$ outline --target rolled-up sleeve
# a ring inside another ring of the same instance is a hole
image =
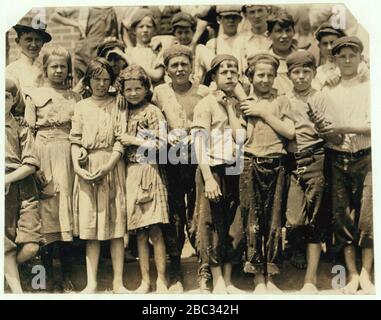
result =
[[[201,128],[208,130],[210,130],[211,126],[212,116],[211,118],[211,113],[209,107],[209,103],[210,103],[209,99],[205,98],[201,100],[200,100],[198,104],[196,106],[194,110],[194,113],[192,125],[192,129]]]
[[[40,168],[40,162],[38,158],[37,153],[35,148],[33,136],[31,131],[30,128],[26,127],[21,129],[20,134],[20,142],[22,151],[21,154],[21,160],[23,165],[30,165],[35,166],[37,170],[38,169]]]

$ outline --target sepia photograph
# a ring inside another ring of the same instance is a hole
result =
[[[376,296],[376,270],[373,201],[371,125],[372,93],[377,88],[372,75],[371,60],[372,31],[366,29],[347,3],[296,3],[260,1],[253,3],[234,1],[218,4],[207,1],[199,5],[149,4],[120,1],[116,7],[104,0],[85,7],[79,0],[77,6],[31,6],[25,2],[25,14],[19,16],[5,29],[3,77],[5,86],[4,145],[4,209],[1,219],[4,226],[3,295],[20,294],[56,294],[62,300],[69,294],[91,294],[121,295],[124,300],[136,295],[159,294],[195,296],[205,300],[210,295],[255,299],[264,295],[281,299],[294,296]]]

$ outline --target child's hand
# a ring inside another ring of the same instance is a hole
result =
[[[268,102],[266,101],[253,101],[247,100],[242,103],[240,108],[244,115],[246,116],[250,116],[259,117],[263,118],[267,112],[267,106]]]
[[[86,163],[88,154],[87,150],[85,148],[81,147],[79,150],[79,153],[78,162],[80,165],[84,165]]]
[[[77,28],[80,33],[80,39],[84,39],[86,38],[86,34],[85,30],[82,25],[78,22]]]
[[[93,175],[88,172],[87,170],[81,168],[78,168],[74,169],[75,173],[81,178],[86,181],[86,182],[91,183],[93,178]]]
[[[104,178],[111,170],[111,169],[109,166],[105,165],[103,165],[94,173],[90,182],[93,183],[97,183],[101,182]]]
[[[116,140],[122,143],[122,145],[126,146],[130,146],[135,144],[135,137],[132,136],[126,133],[119,135],[116,136]]]
[[[214,92],[214,96],[215,96],[218,103],[222,105],[222,106],[226,108],[230,105],[232,104],[232,102],[230,98],[226,96],[226,95],[222,90],[218,90]]]
[[[330,87],[336,86],[339,82],[340,80],[340,76],[338,74],[334,73],[333,73],[329,75],[328,75],[326,79],[325,84]]]
[[[11,183],[9,183],[5,182],[5,195],[7,195],[9,191]]]
[[[205,194],[206,198],[215,202],[218,202],[222,194],[221,190],[218,184],[214,178],[211,178],[205,181]]]

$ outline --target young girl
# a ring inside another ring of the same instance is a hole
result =
[[[74,188],[74,217],[78,218],[79,235],[81,239],[87,240],[86,244],[87,286],[82,292],[87,293],[95,292],[97,287],[97,272],[100,253],[100,241],[111,240],[111,254],[114,274],[113,285],[113,293],[127,293],[128,291],[123,284],[123,267],[124,249],[123,238],[126,232],[125,185],[125,170],[121,157],[123,153],[123,147],[116,139],[116,135],[123,127],[122,122],[125,118],[124,112],[119,110],[114,97],[110,96],[108,92],[110,84],[114,81],[114,75],[111,67],[105,58],[96,58],[90,63],[84,79],[85,85],[89,86],[92,92],[92,96],[81,101],[75,106],[70,139],[72,146],[72,157],[74,170],[76,174]],[[87,150],[87,160],[79,162],[79,158],[81,146]]]
[[[37,88],[26,91],[26,103],[25,118],[29,125],[35,132],[35,139],[38,156],[41,162],[41,168],[46,180],[41,195],[40,207],[42,222],[42,233],[46,241],[42,251],[42,261],[47,271],[48,281],[48,290],[53,289],[53,247],[56,243],[59,247],[63,281],[61,288],[54,288],[60,291],[71,292],[74,288],[70,278],[71,268],[70,253],[70,243],[73,239],[73,226],[72,195],[74,178],[71,157],[69,136],[74,105],[81,97],[71,91],[72,71],[71,57],[68,51],[61,47],[53,47],[43,55],[43,70],[46,83],[45,87]]]
[[[144,155],[140,150],[145,149],[150,154],[157,151],[167,143],[159,138],[159,127],[166,125],[164,117],[160,110],[150,103],[151,97],[149,77],[142,67],[133,65],[122,71],[119,81],[119,89],[124,95],[127,102],[129,114],[127,128],[127,133],[121,135],[118,140],[126,147],[127,173],[127,203],[128,231],[135,231],[137,236],[139,260],[142,277],[142,282],[136,293],[148,293],[150,289],[149,260],[149,247],[148,238],[153,242],[155,261],[158,275],[156,286],[157,292],[167,292],[166,269],[166,249],[161,228],[161,224],[169,223],[168,215],[167,188],[162,169],[154,162],[145,162]]]

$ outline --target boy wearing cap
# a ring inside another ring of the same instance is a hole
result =
[[[244,33],[246,37],[244,53],[246,57],[251,53],[261,51],[268,50],[271,44],[271,40],[267,37],[267,19],[269,16],[269,11],[268,6],[264,5],[244,5],[242,8],[243,15],[250,23],[251,29]],[[247,64],[244,69],[247,70]]]
[[[241,9],[239,6],[231,5],[221,5],[216,7],[217,15],[217,21],[219,25],[219,29],[217,38],[210,39],[205,46],[209,49],[216,55],[223,54],[230,54],[234,56],[239,62],[239,77],[243,76],[244,72],[244,64],[243,66],[244,58],[244,37],[237,32],[238,26],[242,19],[241,13]]]
[[[40,164],[35,151],[32,134],[29,128],[22,127],[15,119],[11,113],[11,110],[14,106],[19,98],[19,89],[14,81],[6,78],[5,103],[5,129],[6,133],[5,154],[5,218],[4,225],[5,229],[4,234],[4,266],[5,276],[10,288],[13,293],[22,293],[18,269],[18,265],[29,260],[37,254],[41,240],[40,230],[41,226],[37,195],[33,188],[34,182],[31,175],[39,168]]]
[[[40,87],[43,83],[43,77],[42,66],[38,58],[41,50],[44,44],[51,41],[51,35],[45,31],[47,26],[41,21],[33,22],[32,17],[24,17],[13,27],[17,34],[15,41],[22,51],[19,59],[9,64],[6,68],[7,75],[18,82],[22,94],[29,87]],[[22,95],[22,98],[15,107],[17,109],[12,111],[17,115],[23,116],[25,106],[23,102],[24,96]]]
[[[279,96],[273,87],[280,61],[274,56],[268,53],[257,53],[252,59],[246,74],[253,85],[253,94],[241,104],[242,122],[246,130],[246,140],[244,146],[244,168],[240,178],[240,206],[244,221],[244,227],[246,235],[246,247],[244,271],[255,275],[254,282],[255,288],[254,293],[263,293],[267,291],[280,292],[273,281],[273,276],[280,273],[279,268],[281,249],[281,215],[283,204],[283,198],[285,182],[285,168],[286,142],[294,138],[295,132],[292,121],[286,117],[286,113],[289,108],[289,102],[285,95]]]
[[[213,58],[214,58],[214,54],[203,45],[201,44],[194,44],[193,41],[194,33],[196,30],[196,26],[197,22],[189,13],[180,12],[175,14],[171,22],[172,30],[177,42],[184,46],[188,46],[192,50],[194,59],[192,65],[192,75],[193,79],[198,81],[199,83],[203,83],[206,72],[210,69],[210,64]]]
[[[370,88],[369,81],[361,82],[358,73],[358,67],[362,58],[363,43],[356,37],[342,37],[334,41],[332,51],[336,65],[340,68],[341,78],[339,84],[331,89],[327,87],[322,91],[333,100],[333,105],[326,110],[325,117],[329,117],[334,121],[330,123],[325,123],[317,129],[322,136],[337,134],[343,134],[343,140],[339,145],[328,144],[328,154],[330,158],[330,173],[332,177],[332,202],[334,241],[335,249],[344,250],[345,261],[349,277],[349,282],[344,289],[345,293],[354,294],[360,286],[365,293],[374,293],[375,288],[371,281],[371,276],[373,265],[373,227],[371,149],[370,100]],[[361,248],[362,260],[362,268],[359,274],[356,264],[356,247]]]
[[[169,163],[165,166],[167,174],[169,193],[169,207],[171,218],[171,222],[165,233],[167,246],[171,264],[171,281],[173,285],[171,289],[181,292],[183,291],[180,259],[185,239],[184,226],[186,226],[189,239],[194,247],[194,234],[190,232],[195,200],[195,174],[197,166],[189,162],[191,149],[190,142],[190,129],[193,118],[193,112],[196,105],[202,98],[209,94],[209,89],[191,78],[193,59],[192,51],[189,47],[182,45],[173,45],[165,50],[163,54],[165,69],[171,81],[160,85],[154,89],[152,102],[161,109],[166,118],[169,132],[168,141],[172,150],[176,150],[176,156],[171,151],[168,156]]]
[[[295,31],[294,27],[295,23],[291,15],[283,10],[279,10],[278,12],[270,16],[267,21],[267,29],[271,43],[269,52],[274,55],[279,59],[280,63],[277,73],[277,77],[274,82],[274,86],[278,91],[279,94],[287,93],[291,91],[293,86],[287,75],[287,71],[286,58],[293,52],[297,50],[297,41],[294,39]]]
[[[238,61],[233,55],[218,55],[213,59],[209,73],[217,85],[217,90],[199,101],[194,110],[192,129],[192,137],[195,143],[195,151],[199,166],[196,173],[196,206],[195,215],[197,219],[197,248],[201,263],[207,263],[211,269],[213,281],[213,293],[239,293],[243,292],[232,285],[231,280],[232,264],[235,260],[233,244],[233,240],[229,233],[229,229],[234,219],[238,205],[238,185],[239,177],[236,172],[230,172],[235,161],[233,154],[236,145],[233,140],[237,141],[241,127],[239,120],[236,114],[236,105],[238,101],[233,96],[234,89],[238,82]]]
[[[291,262],[298,267],[301,259],[297,259],[299,254],[303,262],[307,251],[307,268],[303,287],[301,292],[313,294],[318,292],[316,285],[317,279],[317,272],[321,251],[321,244],[325,241],[326,221],[325,212],[321,209],[325,183],[324,170],[324,139],[320,137],[316,128],[320,123],[314,123],[310,118],[311,113],[323,114],[332,105],[325,95],[310,86],[316,73],[316,59],[310,52],[303,50],[292,53],[286,60],[288,71],[288,75],[294,86],[288,97],[290,103],[287,112],[288,117],[294,122],[296,137],[288,144],[287,148],[290,155],[290,186],[288,192],[288,197],[286,215],[287,220],[286,225],[288,233],[288,242],[292,245],[293,255]],[[335,143],[341,143],[341,137],[334,135],[333,137],[328,135],[325,139]]]

